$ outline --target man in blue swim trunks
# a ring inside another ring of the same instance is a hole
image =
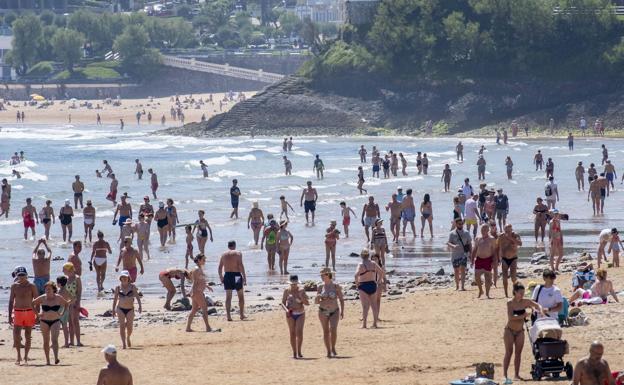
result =
[[[239,199],[241,194],[240,190],[237,185],[238,182],[237,179],[233,179],[232,182],[232,186],[230,189],[231,200],[231,204],[233,209],[231,213],[230,218],[234,218],[238,219],[238,213]]]
[[[127,219],[132,219],[132,209],[131,204],[127,202],[127,195],[122,195],[120,204],[117,205],[114,215],[113,221],[113,225],[118,224],[120,228],[120,237],[121,235],[121,229],[124,225]],[[119,213],[119,219],[117,222],[117,216]]]
[[[311,211],[312,223],[314,225],[315,217],[316,202],[318,198],[318,194],[315,188],[312,187],[312,182],[307,180],[307,187],[303,191],[301,195],[300,202],[300,206],[304,207],[306,219],[306,224],[310,223],[309,222],[309,214]],[[305,197],[305,202],[303,201]]]
[[[44,295],[44,286],[50,279],[50,264],[52,253],[50,248],[47,244],[45,238],[41,238],[38,242],[33,251],[32,258],[32,263],[34,275],[34,283],[40,295]],[[41,244],[45,247],[45,250],[41,248]],[[47,249],[47,257],[46,255],[46,251]]]

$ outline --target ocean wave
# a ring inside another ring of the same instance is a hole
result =
[[[142,140],[127,140],[121,142],[105,144],[91,144],[79,145],[71,146],[70,149],[80,150],[97,151],[121,151],[130,150],[134,151],[145,150],[150,151],[168,148],[170,146],[166,144],[149,143]]]
[[[227,170],[221,170],[214,173],[214,174],[219,177],[225,178],[230,177],[234,177],[243,176],[246,174],[237,171]]]
[[[244,155],[242,156],[234,156],[230,157],[231,160],[244,161],[255,161],[257,160],[255,156],[253,155]]]

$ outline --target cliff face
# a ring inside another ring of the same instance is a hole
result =
[[[299,77],[290,77],[265,89],[252,98],[238,104],[226,113],[218,115],[203,123],[191,123],[181,128],[165,130],[169,134],[200,136],[268,135],[329,135],[378,134],[381,129],[403,134],[422,134],[426,120],[433,120],[435,124],[434,132],[440,134],[455,134],[491,125],[503,124],[514,119],[529,127],[546,126],[551,116],[562,127],[574,127],[582,114],[589,120],[598,117],[605,119],[606,127],[620,127],[624,122],[624,93],[617,92],[618,84],[605,82],[569,83],[547,83],[530,81],[504,82],[464,82],[460,84],[419,85],[393,80],[374,79],[355,76],[346,80],[313,82]]]

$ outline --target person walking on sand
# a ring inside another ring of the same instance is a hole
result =
[[[369,228],[373,227],[376,219],[380,218],[380,212],[378,204],[374,202],[374,197],[369,195],[368,202],[363,207],[361,218],[362,225],[364,226],[364,230],[367,238],[367,243],[370,243],[371,240],[369,232]]]
[[[585,187],[584,179],[585,169],[583,165],[582,161],[579,161],[577,166],[575,170],[575,176],[576,178],[578,191],[584,191],[584,185]]]
[[[520,236],[514,232],[511,224],[507,224],[504,229],[504,231],[498,238],[498,256],[500,257],[504,291],[505,293],[505,297],[508,298],[508,281],[511,280],[512,284],[516,284],[517,278],[518,248],[523,245]]]
[[[38,316],[39,324],[43,339],[43,348],[46,359],[46,365],[51,365],[50,358],[50,344],[53,352],[55,365],[61,362],[58,357],[59,347],[58,338],[59,338],[62,314],[67,310],[65,310],[70,304],[72,300],[67,300],[58,294],[58,290],[56,283],[49,281],[44,286],[44,293],[33,300],[32,305],[35,311]]]
[[[310,304],[306,292],[299,287],[299,280],[297,275],[291,275],[289,278],[289,287],[284,290],[281,303],[282,308],[286,310],[286,320],[289,328],[290,342],[294,359],[303,358],[302,351],[303,333],[305,321],[305,306]]]
[[[106,278],[107,260],[108,254],[112,254],[112,250],[109,243],[104,240],[104,235],[102,231],[97,231],[97,241],[93,244],[90,262],[89,264],[95,268],[96,276],[96,282],[99,293],[105,290],[103,284]]]
[[[318,315],[323,331],[323,336],[328,358],[337,356],[336,348],[337,336],[337,329],[339,320],[344,318],[344,298],[341,286],[333,282],[333,275],[332,270],[326,267],[321,270],[320,274],[322,282],[318,287],[316,296],[314,302],[319,305],[319,311]]]
[[[363,249],[360,254],[361,260],[356,269],[355,276],[355,283],[359,293],[360,300],[362,307],[362,328],[367,328],[367,322],[369,309],[372,309],[373,317],[373,321],[372,328],[377,328],[377,324],[379,320],[379,309],[377,301],[377,292],[379,289],[377,283],[377,277],[383,276],[384,272],[379,265],[369,259],[370,254],[368,249]]]
[[[75,180],[72,184],[72,189],[74,193],[74,208],[78,210],[78,203],[80,203],[80,208],[83,209],[83,193],[85,189],[84,183],[80,180],[80,175],[75,175]]]
[[[449,164],[445,164],[444,168],[442,172],[441,181],[445,182],[444,183],[444,192],[448,192],[450,190],[450,186],[452,174],[452,171]]]
[[[306,225],[309,224],[309,213],[311,212],[312,225],[314,225],[315,219],[316,202],[318,199],[318,194],[316,189],[312,187],[312,182],[307,180],[307,187],[303,191],[300,198],[300,206],[303,206],[304,208],[306,219]]]
[[[249,229],[251,228],[253,232],[254,245],[258,246],[260,235],[265,219],[264,215],[261,209],[259,209],[257,200],[252,203],[252,208],[249,213],[247,223],[247,228]]]
[[[324,164],[322,160],[320,158],[318,154],[316,154],[314,162],[313,171],[316,171],[317,179],[323,179],[324,177],[323,173],[324,169]]]
[[[105,359],[107,362],[107,367],[101,369],[98,376],[97,385],[133,385],[133,379],[130,370],[125,366],[120,364],[117,360],[117,351],[114,345],[109,345],[100,352],[104,354]]]
[[[11,286],[8,304],[8,324],[13,327],[13,346],[17,352],[16,365],[21,365],[22,361],[21,349],[24,348],[24,363],[28,366],[28,356],[31,346],[31,339],[32,329],[35,325],[37,316],[33,308],[33,300],[39,296],[39,294],[36,286],[28,281],[28,274],[26,268],[22,266],[19,266],[14,269],[12,275],[14,282]],[[22,330],[24,330],[24,343],[22,340]]]
[[[503,339],[505,348],[505,353],[503,363],[503,369],[505,380],[504,384],[511,384],[512,382],[508,376],[508,372],[511,361],[511,358],[515,350],[514,363],[514,379],[523,381],[519,374],[521,364],[522,352],[525,340],[524,327],[527,315],[526,309],[531,309],[535,312],[539,313],[543,313],[542,307],[537,302],[524,298],[525,289],[521,282],[513,283],[512,293],[512,297],[507,303],[507,315],[508,321],[504,331]]]
[[[361,145],[360,149],[359,149],[358,153],[360,157],[360,162],[362,163],[366,163],[366,159],[367,151],[364,146],[365,145]]]
[[[72,262],[68,262],[63,265],[63,273],[67,278],[67,283],[65,287],[70,297],[72,302],[69,308],[69,346],[73,346],[75,341],[77,347],[82,347],[80,329],[80,317],[82,293],[83,290],[81,278],[77,273],[74,265]]]
[[[280,271],[280,274],[288,274],[288,259],[291,247],[293,243],[294,238],[291,232],[287,230],[288,221],[282,220],[280,223],[279,230],[276,237],[277,239],[277,252],[279,256],[279,261],[278,263]]]
[[[234,218],[238,219],[238,209],[241,192],[238,186],[237,187],[238,182],[236,178],[232,180],[232,185],[230,189],[230,194],[232,210],[230,217],[230,219]]]
[[[329,267],[329,262],[331,257],[333,271],[336,271],[335,265],[337,240],[338,240],[340,235],[340,231],[336,227],[337,223],[335,220],[331,220],[329,228],[326,229],[325,238],[325,252],[326,256],[325,267]]]
[[[197,266],[191,273],[191,279],[193,282],[193,286],[191,286],[191,305],[192,303],[191,311],[186,322],[186,332],[192,332],[191,326],[196,313],[201,310],[207,332],[213,331],[208,322],[208,303],[206,302],[206,298],[204,294],[204,290],[213,291],[206,281],[206,274],[204,271],[204,266],[206,263],[206,257],[202,254],[198,254],[193,260]]]
[[[128,271],[124,270],[119,275],[120,284],[114,289],[114,295],[111,314],[117,316],[119,327],[120,336],[122,340],[123,349],[132,347],[130,338],[133,331],[133,324],[135,316],[134,304],[135,298],[138,304],[138,312],[142,313],[141,297],[138,290],[134,284],[130,282],[130,275]]]
[[[356,213],[349,207],[347,206],[346,202],[342,201],[344,202],[340,202],[341,212],[342,222],[343,228],[345,235],[346,238],[349,238],[349,228],[351,221],[351,213],[357,219]]]
[[[491,233],[488,225],[482,225],[480,229],[481,237],[475,239],[475,246],[472,251],[471,256],[471,266],[474,265],[475,271],[475,279],[479,290],[478,299],[483,295],[483,285],[484,283],[486,297],[490,300],[490,288],[492,284],[492,271],[496,262],[496,240],[488,235]]]
[[[239,302],[239,309],[240,319],[243,320],[247,318],[244,312],[244,292],[243,287],[247,285],[246,274],[241,251],[236,251],[236,242],[232,240],[228,242],[228,250],[221,256],[218,269],[218,274],[226,292],[226,306],[227,320],[232,322],[231,313],[232,290],[236,290]]]
[[[563,235],[561,227],[560,216],[559,212],[556,208],[551,211],[552,218],[550,221],[549,233],[550,247],[550,266],[553,271],[558,271],[560,264],[563,258],[563,252],[564,248]]]
[[[24,240],[28,240],[28,229],[31,229],[32,236],[34,240],[36,234],[35,229],[35,225],[39,223],[39,217],[36,208],[32,204],[32,199],[27,197],[26,202],[26,206],[22,208],[22,215],[24,231]]]
[[[468,262],[468,257],[471,253],[471,249],[472,247],[470,233],[463,229],[463,220],[459,217],[454,220],[455,229],[449,233],[447,245],[451,252],[451,263],[453,267],[456,290],[465,290],[466,269]]]

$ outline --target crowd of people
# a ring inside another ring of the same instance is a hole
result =
[[[533,300],[525,299],[525,287],[518,281],[518,250],[524,243],[509,221],[510,200],[500,187],[494,190],[484,183],[486,166],[484,149],[481,145],[476,162],[479,190],[474,189],[467,177],[449,202],[452,209],[447,245],[453,270],[456,290],[465,290],[469,264],[473,269],[479,297],[491,298],[491,289],[501,277],[505,296],[511,298],[507,305],[509,319],[504,336],[506,352],[504,360],[505,378],[515,349],[515,377],[519,378],[520,358],[524,339],[523,322],[528,308],[544,316],[555,316],[561,304],[551,301],[561,297],[553,283],[563,258],[564,246],[562,222],[568,218],[555,207],[560,199],[552,157],[545,162],[540,150],[534,156],[535,172],[545,171],[544,198],[538,197],[533,211],[536,247],[543,247],[547,227],[549,241],[547,246],[550,268],[544,272],[544,284],[534,292]],[[51,226],[56,224],[56,216],[50,200],[38,211],[29,197],[21,211],[25,239],[36,236],[35,227],[41,222],[44,235],[37,243],[32,256],[34,282],[30,283],[26,266],[16,266],[9,302],[9,321],[13,326],[17,363],[28,362],[33,328],[38,323],[43,337],[46,362],[51,365],[49,350],[51,346],[55,364],[59,363],[59,337],[62,329],[66,347],[80,344],[80,316],[86,311],[81,307],[83,270],[80,255],[84,244],[92,246],[88,269],[95,269],[98,290],[103,291],[112,248],[101,229],[96,232],[97,241],[91,242],[97,215],[90,199],[83,207],[84,184],[77,174],[72,184],[73,202],[67,199],[57,213],[64,240],[72,243],[72,251],[63,267],[63,274],[51,280],[50,263],[52,252],[48,244]],[[191,307],[186,328],[190,333],[196,313],[202,314],[206,331],[214,331],[209,323],[205,290],[213,291],[204,272],[206,243],[213,240],[213,231],[202,210],[198,211],[196,222],[181,225],[173,198],[158,202],[158,208],[152,207],[150,195],[146,195],[138,210],[129,203],[127,191],[118,198],[119,183],[108,160],[103,160],[103,170],[96,170],[97,177],[111,179],[107,198],[115,208],[112,225],[119,227],[119,254],[114,268],[120,283],[113,289],[112,314],[117,317],[122,348],[130,347],[135,312],[142,312],[139,276],[146,273],[145,261],[150,259],[151,223],[155,220],[161,248],[176,241],[176,227],[184,226],[186,247],[184,268],[173,267],[157,273],[167,293],[164,309],[169,309],[177,291],[173,280],[179,280],[181,296],[190,297]],[[275,270],[276,253],[280,274],[289,276],[289,285],[283,292],[281,307],[285,312],[293,358],[301,358],[306,309],[311,303],[296,274],[288,273],[288,259],[296,237],[288,228],[288,213],[297,211],[281,196],[279,217],[264,213],[257,202],[253,202],[247,220],[253,242],[266,251],[269,270]],[[378,327],[382,295],[387,288],[386,261],[389,246],[380,205],[371,194],[363,207],[359,218],[366,241],[354,278],[362,308],[362,328],[368,328],[368,314],[372,311],[372,328]],[[349,238],[352,217],[357,218],[356,212],[344,201],[339,203],[343,233],[339,230],[337,221],[330,220],[323,241],[327,255],[314,301],[317,306],[328,358],[336,357],[338,323],[345,315],[343,287],[334,280],[336,268],[336,246],[342,233]],[[385,206],[393,244],[409,234],[424,238],[427,229],[433,239],[433,209],[430,194],[424,194],[417,211],[412,189],[399,186]],[[236,241],[230,240],[219,261],[218,274],[226,294],[225,308],[228,321],[232,321],[232,295],[237,293],[239,318],[246,319],[244,291],[247,281],[242,252],[236,249]],[[605,199],[615,187],[616,171],[604,144],[602,148],[604,172],[599,174],[592,162],[588,171],[589,193],[595,215],[602,213]],[[373,145],[370,159],[372,178],[392,178],[407,174],[408,163],[404,155],[393,151],[383,154]],[[605,303],[609,294],[618,302],[612,283],[606,279],[606,270],[599,270],[598,282],[588,290],[578,289],[570,298],[570,303],[590,303],[594,297]],[[615,267],[619,267],[619,252],[622,246],[617,229],[607,229],[600,236],[597,266],[611,253]],[[318,193],[312,181],[307,181],[300,198],[307,225],[314,226]],[[241,191],[236,178],[230,187],[231,218],[238,220]],[[82,210],[84,219],[84,241],[72,241],[74,210]],[[358,170],[358,190],[364,194],[364,168],[368,162],[368,151],[363,144],[358,151],[362,165]],[[5,178],[2,182],[2,215],[9,216],[11,186]],[[428,154],[417,152],[416,173],[427,176],[429,164]],[[109,346],[103,351],[115,371],[126,372],[115,360],[116,348]],[[451,189],[453,173],[449,164],[445,164],[441,177],[446,192]],[[157,201],[158,178],[153,169],[149,168],[151,197]],[[317,154],[312,165],[318,180],[323,179],[324,163]],[[580,161],[575,171],[579,190],[584,189],[584,167]],[[513,161],[509,155],[505,160],[507,179],[513,179]],[[464,146],[460,141],[455,148],[457,161],[464,162]],[[143,176],[143,165],[136,158],[134,175],[140,180]],[[283,149],[286,154],[293,149],[293,138],[284,138]],[[292,164],[284,154],[285,175],[291,175]],[[208,176],[208,168],[201,160],[203,178]],[[420,216],[420,232],[415,225],[417,212]],[[569,148],[573,151],[573,138],[568,137]],[[195,268],[189,269],[189,259],[195,263]],[[192,282],[189,293],[184,282]]]

